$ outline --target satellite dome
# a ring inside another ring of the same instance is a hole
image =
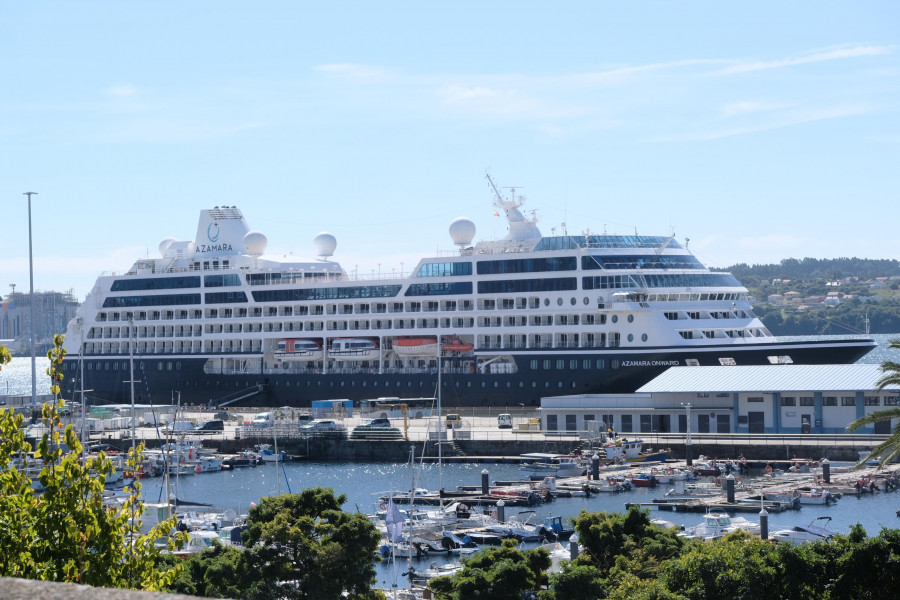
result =
[[[260,256],[265,253],[268,241],[266,236],[261,231],[251,230],[243,238],[245,248],[247,253],[252,256]]]
[[[336,248],[337,242],[335,237],[330,232],[320,232],[314,239],[314,245],[316,256],[323,258],[332,256]]]
[[[472,220],[464,217],[459,217],[450,223],[449,232],[454,244],[461,246],[467,246],[471,244],[476,232],[476,226]]]
[[[177,241],[176,238],[169,237],[162,240],[159,245],[159,251],[161,256],[165,257],[168,250],[173,243]]]

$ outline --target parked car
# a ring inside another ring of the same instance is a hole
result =
[[[264,412],[256,415],[252,421],[252,426],[257,427],[270,427],[274,425],[276,418],[275,412]]]
[[[219,419],[215,419],[203,423],[196,428],[196,431],[224,431],[224,421]]]
[[[504,413],[498,415],[498,428],[503,429],[508,428],[512,428],[512,419],[511,414]]]
[[[322,419],[308,422],[299,427],[299,431],[303,433],[317,433],[336,432],[345,430],[344,425],[329,419]]]
[[[194,422],[188,421],[174,421],[168,425],[168,428],[173,431],[182,432],[193,431],[197,428]]]
[[[391,426],[389,418],[374,418],[367,420],[353,429],[353,437],[361,438],[370,437],[376,437],[379,439],[397,439],[402,436],[398,428]]]
[[[446,416],[446,428],[450,429],[459,427],[461,423],[461,419],[460,415],[455,413],[451,413]]]

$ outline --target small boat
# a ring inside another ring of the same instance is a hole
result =
[[[522,462],[519,468],[520,479],[542,480],[547,477],[562,478],[582,476],[586,471],[586,465],[578,455],[566,455],[546,453],[526,453],[520,455]]]
[[[791,504],[821,505],[835,503],[837,502],[838,498],[827,490],[819,488],[812,488],[807,490],[800,489],[770,492],[771,491],[763,491],[764,499],[774,501],[785,502]]]
[[[748,520],[742,517],[734,517],[726,513],[707,513],[700,523],[692,527],[688,527],[677,535],[690,539],[715,540],[735,531],[745,531],[754,535],[760,535],[761,529],[760,524]]]
[[[377,359],[379,355],[379,349],[377,345],[373,340],[364,338],[340,338],[333,341],[328,352],[328,357],[336,361],[364,361]]]
[[[658,482],[655,475],[643,473],[628,473],[626,477],[634,487],[650,488],[656,486]]]
[[[285,339],[279,340],[273,357],[282,361],[318,361],[322,359],[323,355],[322,345],[317,341],[310,339]]]
[[[832,517],[824,516],[813,520],[809,525],[797,525],[790,529],[776,531],[769,536],[777,542],[786,542],[796,544],[817,541],[827,541],[832,539],[838,533],[830,530],[825,527]],[[813,524],[819,520],[826,520],[822,526]]]
[[[643,440],[636,440],[618,439],[604,445],[603,448],[606,454],[606,459],[619,464],[641,462],[664,462],[668,457],[669,451],[644,452],[642,448]]]
[[[289,456],[287,455],[285,451],[281,451],[276,455],[271,445],[267,444],[258,444],[260,458],[264,462],[284,462],[290,460]]]
[[[473,344],[465,342],[458,338],[453,337],[447,340],[442,343],[443,351],[464,353],[472,351],[474,347]]]
[[[400,338],[393,341],[393,350],[399,356],[436,356],[438,345],[436,338]]]

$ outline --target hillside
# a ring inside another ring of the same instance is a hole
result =
[[[748,265],[743,263],[719,270],[731,272],[747,287],[754,299],[754,311],[774,335],[836,335],[862,333],[867,330],[871,333],[895,333],[900,331],[900,260],[847,258],[829,259],[786,259],[777,264]]]

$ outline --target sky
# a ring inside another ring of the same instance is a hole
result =
[[[476,242],[505,236],[506,223],[494,215],[487,171],[501,188],[515,186],[544,233],[673,235],[709,267],[771,263],[787,258],[900,258],[897,191],[900,172],[900,3],[892,1],[571,1],[339,2],[200,0],[155,2],[50,0],[0,4],[0,274],[0,295],[29,289],[29,190],[35,291],[71,291],[82,301],[100,273],[126,271],[138,257],[156,256],[162,239],[194,240],[200,209],[235,205],[268,240],[267,254],[314,255],[312,239],[325,230],[339,241],[334,259],[360,276],[407,272],[423,257],[453,253],[448,227],[453,218],[466,216],[477,224]]]

